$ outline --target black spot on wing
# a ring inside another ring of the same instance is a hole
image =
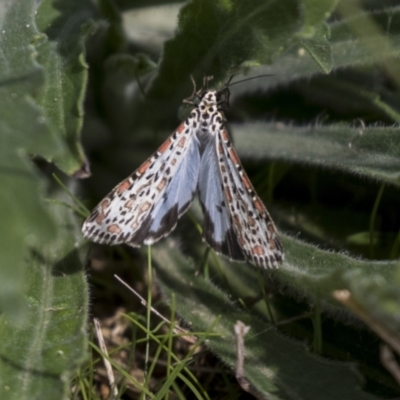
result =
[[[153,219],[150,213],[149,214],[146,218],[142,223],[139,229],[130,237],[128,242],[126,243],[134,247],[139,247],[143,245],[146,238],[147,238]]]
[[[90,223],[92,222],[98,217],[99,213],[98,207],[96,207],[92,212],[90,216],[86,219],[85,223]]]
[[[147,236],[147,240],[151,240],[155,242],[171,232],[176,226],[178,218],[179,218],[178,213],[178,206],[177,204],[167,211],[161,220],[160,226],[157,231],[150,231]]]
[[[237,237],[232,227],[227,230],[225,238],[222,242],[218,242],[213,239],[213,234],[215,229],[214,224],[211,219],[209,213],[203,208],[204,217],[203,226],[203,237],[208,244],[218,253],[222,254],[228,257],[232,260],[239,261],[245,261],[246,259],[237,240]]]
[[[139,247],[143,245],[146,241],[152,241],[153,243],[157,241],[171,232],[176,226],[178,218],[178,207],[179,206],[175,205],[164,215],[161,221],[159,229],[156,231],[149,231],[152,225],[154,220],[149,213],[147,217],[142,223],[140,228],[129,238],[128,244],[134,247]]]

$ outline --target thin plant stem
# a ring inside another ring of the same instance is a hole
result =
[[[146,344],[145,359],[144,372],[147,382],[149,382],[147,375],[149,363],[150,340],[151,320],[152,296],[152,283],[153,279],[152,272],[152,262],[151,251],[151,247],[149,244],[148,249],[148,292],[147,305],[146,328]]]
[[[258,279],[263,296],[264,301],[267,308],[268,315],[271,323],[274,325],[276,324],[275,319],[273,315],[272,308],[268,298],[267,294],[265,290],[264,283],[263,285],[264,280],[262,276],[259,268],[256,269],[257,273]]]
[[[382,196],[385,186],[385,184],[382,184],[379,190],[375,200],[370,219],[369,229],[370,243],[370,257],[373,258],[374,256],[374,235],[375,237],[374,227],[375,225],[377,212]]]
[[[205,276],[206,279],[209,279],[209,268],[208,259],[211,249],[211,248],[207,246],[204,253],[203,257],[201,261],[200,268],[201,273]]]
[[[171,298],[171,307],[170,305],[171,313],[168,336],[168,342],[167,347],[168,345],[167,358],[167,367],[166,372],[167,376],[166,378],[168,379],[170,375],[172,367],[172,363],[173,343],[175,320],[175,293],[172,293]],[[167,400],[169,399],[169,392],[167,392],[165,398]]]
[[[53,175],[52,175],[55,180],[63,189],[73,200],[78,206],[79,210],[80,209],[79,213],[81,213],[81,215],[86,215],[87,217],[90,213],[88,209],[85,206],[71,191],[61,180],[57,175],[53,173]]]

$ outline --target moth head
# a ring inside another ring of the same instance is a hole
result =
[[[203,86],[200,90],[196,90],[196,84],[194,79],[191,75],[193,86],[193,91],[192,95],[188,98],[183,100],[184,103],[192,105],[196,107],[212,107],[216,105],[218,110],[225,110],[229,109],[229,98],[230,94],[229,87],[230,78],[227,83],[220,88],[215,90],[210,90],[208,87],[209,82],[214,78],[212,76],[204,77],[203,80]]]

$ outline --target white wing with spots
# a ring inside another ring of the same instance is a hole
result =
[[[218,158],[215,145],[215,137],[210,136],[203,153],[199,176],[198,190],[204,216],[203,227],[203,237],[208,244],[218,253],[228,256],[231,260],[244,261],[245,257],[238,244],[235,232],[233,230],[232,222],[226,204],[221,177],[218,164]]]
[[[178,219],[189,206],[195,193],[198,177],[200,156],[199,151],[199,143],[193,128],[197,114],[193,112],[190,117],[162,144],[156,152],[125,180],[115,187],[98,205],[84,223],[82,230],[85,237],[99,243],[112,245],[126,243],[135,247],[153,243],[174,229]]]
[[[265,268],[277,268],[283,260],[283,250],[274,224],[264,205],[257,195],[247,175],[243,169],[236,152],[230,143],[227,131],[222,128],[216,135],[216,147],[218,155],[218,161],[219,169],[227,212],[229,215],[238,245],[248,261],[258,266]]]
[[[155,206],[151,214],[151,225],[144,243],[151,244],[158,240],[175,228],[178,219],[188,208],[192,202],[196,189],[198,179],[200,163],[199,143],[197,137],[194,135],[180,164],[159,201]]]
[[[99,243],[110,244],[126,243],[135,247],[155,242],[175,229],[178,218],[189,208],[197,187],[204,214],[203,237],[216,252],[223,254],[236,261],[248,261],[263,268],[275,268],[283,261],[283,251],[274,225],[267,211],[255,192],[229,140],[228,134],[224,126],[224,116],[220,110],[229,97],[229,91],[227,87],[217,91],[195,92],[200,100],[188,119],[178,127],[175,133],[162,144],[159,149],[130,176],[114,188],[100,203],[85,222],[82,229],[85,237]]]

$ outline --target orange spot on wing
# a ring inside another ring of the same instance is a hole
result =
[[[148,160],[146,160],[138,169],[139,174],[142,175],[148,168],[151,164],[152,163]]]
[[[119,233],[121,232],[121,228],[116,224],[112,224],[114,225],[110,225],[107,229],[108,232],[113,233]]]
[[[276,230],[273,224],[271,223],[267,225],[267,227],[268,231],[272,234],[275,234],[276,232]]]
[[[236,152],[236,151],[231,148],[229,152],[230,156],[232,160],[235,165],[238,164],[240,164],[239,158]]]
[[[158,152],[163,153],[168,149],[172,142],[170,138],[169,138],[158,148]]]
[[[255,255],[264,255],[264,250],[262,246],[256,245],[258,246],[253,247],[251,250],[252,254]]]
[[[241,226],[240,220],[238,216],[237,215],[233,215],[232,217],[233,223],[236,227],[240,228]]]
[[[276,244],[274,239],[270,239],[268,242],[269,246],[271,250],[275,250],[276,248]]]
[[[178,146],[182,148],[183,147],[184,147],[186,141],[186,137],[184,136],[179,140],[178,145]]]
[[[101,202],[100,206],[102,210],[103,210],[109,206],[110,202],[110,200],[109,199],[105,199]]]
[[[157,190],[160,191],[165,187],[167,181],[164,177],[157,186]]]
[[[257,199],[254,201],[254,205],[258,211],[263,213],[264,211],[264,207],[262,203],[259,199]]]
[[[221,134],[222,138],[225,140],[229,140],[229,135],[226,129],[224,129]]]
[[[97,217],[96,219],[96,223],[100,225],[106,217],[106,216],[104,212],[100,212]]]
[[[242,177],[242,181],[244,185],[247,188],[245,189],[250,189],[252,188],[251,183],[248,178],[247,176],[243,175]]]
[[[184,123],[180,124],[179,126],[176,130],[176,131],[178,134],[182,133],[185,128]]]
[[[242,236],[238,236],[238,238],[237,239],[240,246],[243,247],[246,245],[246,242]]]
[[[118,194],[120,194],[126,190],[131,186],[131,182],[127,179],[118,185],[117,190]]]
[[[232,201],[232,196],[229,188],[227,187],[225,187],[224,192],[225,190],[225,195],[228,202],[229,203],[233,202]]]
[[[100,207],[99,213],[96,218],[96,220],[95,220],[97,224],[102,224],[103,221],[106,217],[105,209],[109,206],[110,202],[110,200],[108,199],[104,199],[100,204],[99,209]]]
[[[132,230],[135,231],[139,226],[139,225],[135,220],[131,225]]]
[[[143,203],[140,207],[138,211],[140,212],[138,213],[142,213],[148,211],[150,209],[151,205],[149,202],[144,202],[146,203]]]
[[[130,209],[132,206],[134,202],[134,199],[131,199],[127,201],[124,206],[125,207]]]

